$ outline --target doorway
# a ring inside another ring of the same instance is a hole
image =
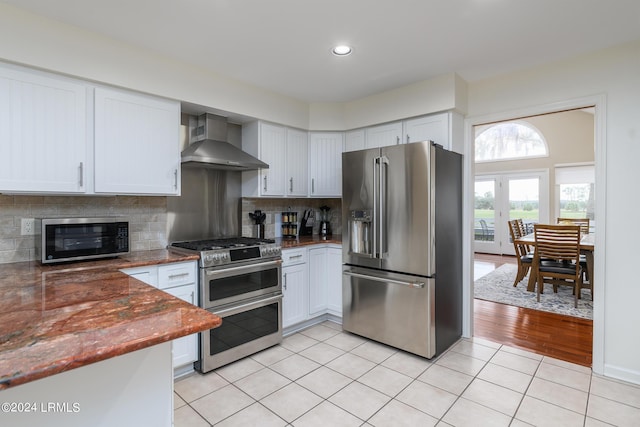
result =
[[[606,173],[604,160],[606,156],[606,131],[605,127],[606,115],[606,100],[604,95],[597,95],[588,97],[504,112],[472,117],[465,119],[465,152],[469,154],[465,160],[465,192],[467,196],[465,202],[465,233],[468,237],[465,247],[464,323],[463,332],[466,336],[473,336],[473,321],[474,311],[473,288],[473,256],[475,243],[474,222],[474,191],[477,168],[474,159],[474,126],[519,118],[532,117],[577,109],[590,108],[594,115],[593,124],[591,131],[593,144],[592,149],[595,153],[594,163],[596,167],[595,186],[598,203],[594,212],[600,224],[605,223],[604,194],[601,189],[606,188]],[[593,361],[592,368],[595,373],[602,373],[604,369],[604,311],[601,306],[594,311],[593,332]],[[604,278],[604,260],[595,250],[595,290],[596,300],[594,304],[598,307],[598,299],[605,299]],[[605,236],[605,230],[601,226],[596,236],[596,247],[604,248]],[[550,206],[549,213],[553,210],[554,206]]]

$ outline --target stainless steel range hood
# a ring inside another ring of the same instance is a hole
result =
[[[245,152],[227,141],[227,120],[223,117],[211,114],[205,114],[190,119],[189,134],[189,140],[190,144],[181,154],[183,166],[207,168],[213,169],[242,171],[249,170],[255,170],[269,167],[267,164]]]

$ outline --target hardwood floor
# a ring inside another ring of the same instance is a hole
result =
[[[492,341],[508,345],[585,366],[591,366],[592,360],[593,322],[589,320],[481,300],[474,299],[474,336],[488,339]],[[475,261],[481,264],[481,268],[490,268],[489,264],[494,263],[494,269],[505,263],[516,263],[515,257],[480,254],[476,254]]]

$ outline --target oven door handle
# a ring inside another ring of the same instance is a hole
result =
[[[282,264],[282,260],[276,260],[267,262],[242,266],[225,268],[224,269],[216,270],[206,269],[205,272],[207,276],[226,275],[230,273],[241,271],[251,272],[256,271],[263,270],[270,267],[276,267]]]
[[[264,306],[277,302],[282,301],[283,296],[282,293],[278,293],[278,294],[268,298],[257,300],[252,301],[241,305],[236,305],[223,310],[210,309],[208,310],[219,316],[222,317],[239,313],[247,310]]]

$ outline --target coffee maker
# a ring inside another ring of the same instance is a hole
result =
[[[319,235],[323,237],[329,236],[332,234],[330,221],[330,217],[329,213],[330,207],[325,205],[320,207],[321,213],[319,228]]]

